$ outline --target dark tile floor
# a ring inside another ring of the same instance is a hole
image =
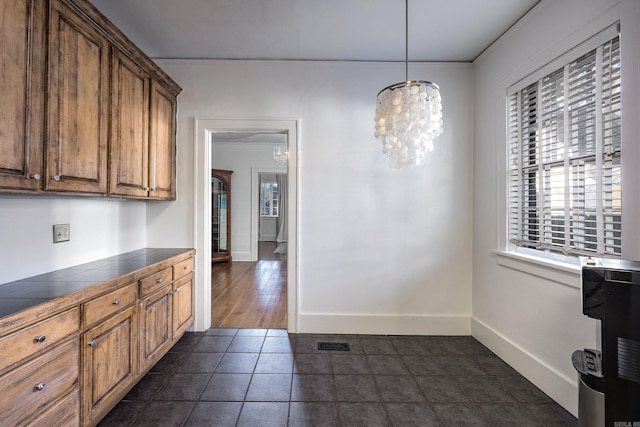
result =
[[[211,329],[205,333],[187,333],[172,349],[108,415],[99,427],[119,426],[368,426],[578,426],[575,418],[472,337],[337,335],[289,335],[282,329]],[[317,350],[318,341],[350,343],[350,351]]]

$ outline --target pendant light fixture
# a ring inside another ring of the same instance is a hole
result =
[[[273,158],[279,163],[284,166],[286,166],[288,161],[288,154],[287,147],[285,146],[274,146],[273,153]]]
[[[389,156],[389,166],[396,168],[414,165],[423,165],[427,153],[433,150],[433,139],[442,134],[443,128],[441,98],[438,85],[429,81],[417,80],[409,80],[408,73],[408,0],[405,0],[405,81],[391,85],[383,89],[378,93],[375,120],[375,136],[382,142],[382,151]]]

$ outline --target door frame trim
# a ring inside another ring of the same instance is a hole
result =
[[[300,131],[300,119],[282,118],[220,118],[196,117],[194,121],[194,157],[193,161],[194,179],[194,240],[196,252],[195,259],[195,313],[194,330],[203,331],[211,327],[211,226],[210,222],[211,212],[211,183],[210,179],[212,142],[213,134],[221,132],[245,132],[249,131],[259,133],[279,132],[287,134],[289,157],[287,168],[288,202],[288,217],[287,308],[287,330],[291,333],[297,333],[299,324],[298,295],[298,230],[299,226],[298,183],[298,154]]]

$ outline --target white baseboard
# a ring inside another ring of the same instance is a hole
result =
[[[479,320],[471,317],[471,335],[492,351],[564,408],[575,416],[578,417],[578,385],[576,380],[567,377],[550,366],[506,337]]]
[[[436,316],[405,316],[383,315],[352,315],[330,314],[299,314],[298,333],[372,334],[381,335],[470,335],[470,316],[466,315]]]
[[[251,254],[251,252],[232,252],[232,261],[252,261]]]

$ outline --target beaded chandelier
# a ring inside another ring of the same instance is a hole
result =
[[[408,0],[406,0],[406,22],[405,81],[391,85],[381,90],[377,96],[377,104],[375,118],[375,136],[382,142],[382,151],[389,156],[389,166],[396,168],[424,164],[427,153],[433,150],[433,140],[443,133],[442,107],[439,87],[434,83],[426,81],[408,79]]]

